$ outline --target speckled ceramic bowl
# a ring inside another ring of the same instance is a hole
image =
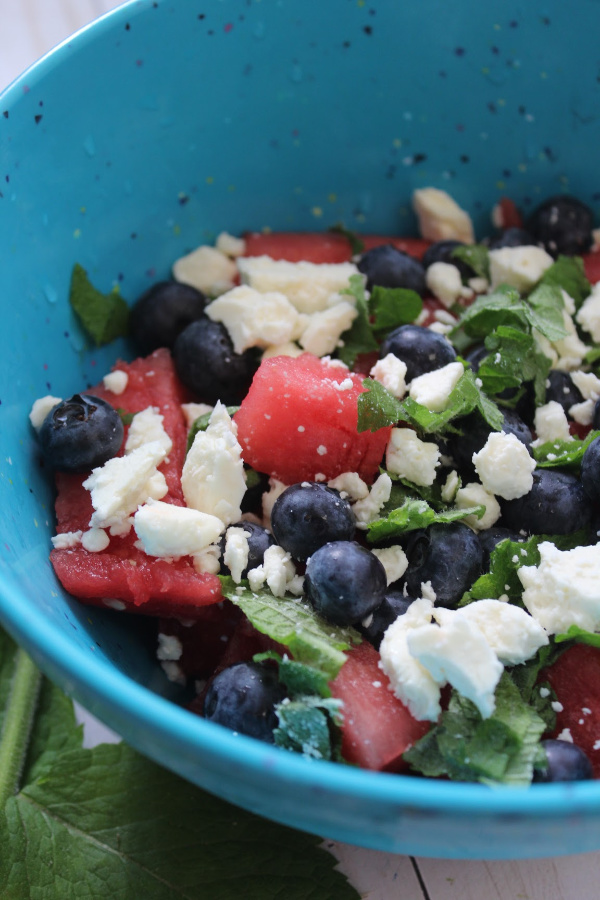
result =
[[[597,53],[600,7],[591,0],[549,0],[542,7],[513,0],[401,3],[396,0],[330,0],[318,4],[299,0],[203,2],[135,0],[86,29],[27,72],[0,97],[0,292],[2,365],[0,369],[0,615],[8,630],[27,647],[44,671],[143,752],[209,790],[261,814],[316,833],[378,848],[424,855],[467,857],[522,857],[600,849],[600,783],[501,790],[372,773],[307,760],[219,729],[165,700],[167,685],[151,663],[135,622],[111,612],[85,608],[61,591],[48,561],[54,491],[39,467],[27,415],[33,400],[48,392],[64,396],[105,373],[123,345],[90,351],[68,308],[67,291],[72,263],[79,261],[103,290],[119,281],[124,296],[134,299],[153,279],[166,275],[173,259],[224,229],[320,229],[340,220],[360,230],[409,233],[415,228],[408,201],[413,188],[431,184],[449,190],[484,230],[494,200],[506,192],[526,208],[543,197],[566,189],[597,208],[600,195],[596,148],[600,145],[600,104]]]

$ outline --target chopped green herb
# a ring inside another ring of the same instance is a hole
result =
[[[453,249],[451,257],[465,263],[471,267],[477,276],[489,279],[489,251],[486,246],[478,244],[472,245],[458,246]]]
[[[387,288],[374,285],[369,302],[369,309],[373,318],[372,327],[377,333],[380,339],[385,333],[405,324],[413,323],[423,309],[423,302],[419,294],[412,290],[401,288]]]
[[[386,518],[381,518],[369,524],[367,531],[367,538],[369,542],[374,543],[396,537],[411,531],[427,527],[433,524],[444,524],[461,520],[472,514],[481,519],[485,512],[485,506],[476,506],[463,509],[449,508],[443,511],[438,512],[421,499],[413,499],[409,498],[399,507],[390,512]]]
[[[568,441],[550,441],[533,448],[533,455],[539,467],[579,467],[581,463],[586,450],[593,441],[600,436],[600,431],[592,430],[583,440],[575,439]]]
[[[124,409],[119,407],[116,411],[121,419],[123,425],[129,426],[132,422],[135,415],[135,413],[127,413]]]
[[[351,368],[359,354],[378,351],[379,345],[374,336],[370,321],[368,304],[366,296],[363,276],[358,274],[350,276],[349,287],[339,292],[354,297],[358,314],[351,326],[341,337],[342,345],[338,352],[339,358]]]
[[[129,310],[127,304],[116,288],[107,294],[103,294],[94,287],[89,280],[86,272],[80,264],[75,264],[72,271],[69,301],[82,326],[97,346],[106,345],[118,337],[127,336],[128,330]]]
[[[573,641],[577,643],[581,643],[595,647],[600,648],[600,634],[583,629],[576,625],[571,625],[566,633],[556,635],[554,639],[558,645],[567,641]]]
[[[577,308],[589,294],[591,290],[591,286],[586,276],[582,257],[570,257],[561,255],[552,266],[547,269],[540,281],[539,285],[549,285],[564,289],[569,296],[573,299]]]
[[[206,431],[208,427],[212,413],[213,412],[208,412],[195,419],[188,434],[186,449],[186,454],[190,450],[196,436],[200,432]],[[227,406],[226,409],[229,416],[231,417],[239,410],[240,406]]]
[[[539,352],[537,343],[532,335],[515,328],[502,325],[485,338],[485,347],[490,351],[490,355],[484,358],[479,367],[477,374],[482,383],[482,388],[486,393],[494,395],[508,388],[518,388],[522,383],[533,381],[536,403],[544,403],[546,390],[545,383],[552,362],[543,354]]]

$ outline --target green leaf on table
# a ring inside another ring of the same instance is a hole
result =
[[[489,279],[490,274],[489,269],[489,251],[486,246],[479,244],[456,246],[451,253],[452,258],[465,263],[471,267],[477,276]]]
[[[358,900],[358,894],[335,868],[335,860],[318,846],[322,840],[265,820],[214,797],[146,759],[124,744],[100,745],[92,749],[82,749],[82,728],[75,724],[72,703],[54,686],[44,679],[27,749],[14,747],[28,758],[19,783],[0,812],[0,881],[2,900],[30,900],[33,896],[49,900],[130,900],[194,900],[201,897],[254,900]],[[13,674],[19,652],[10,639],[0,630],[0,721],[4,721],[12,700]],[[12,739],[3,730],[0,734],[0,750]]]
[[[404,288],[389,288],[378,286],[373,286],[369,303],[369,310],[373,318],[372,325],[373,330],[384,333],[403,325],[411,323],[418,317],[423,307],[423,301],[419,294],[412,290]]]
[[[223,594],[242,610],[253,626],[262,633],[288,648],[295,660],[312,667],[325,674],[328,680],[334,679],[346,659],[344,652],[354,644],[362,642],[360,635],[352,628],[332,625],[321,618],[307,601],[293,597],[275,597],[268,589],[253,593],[245,582],[237,586],[229,576],[220,576]]]
[[[591,286],[586,276],[582,258],[561,255],[546,271],[539,282],[540,285],[549,285],[564,289],[569,296],[573,299],[577,308],[589,294],[591,290]]]
[[[129,312],[127,304],[116,288],[107,294],[103,294],[92,285],[85,270],[81,265],[75,264],[72,271],[69,301],[83,328],[97,346],[106,345],[118,337],[126,336],[128,332]]]
[[[448,708],[434,727],[403,756],[416,771],[428,776],[446,776],[453,780],[524,786],[531,782],[534,764],[537,758],[539,741],[547,726],[531,705],[526,702],[509,675],[505,670],[495,691],[496,707],[491,717],[484,720],[475,705],[453,690]]]
[[[594,429],[582,440],[574,438],[569,441],[549,441],[532,448],[533,455],[539,467],[579,467],[581,463],[586,450],[593,441],[600,436],[600,431]]]
[[[367,538],[369,542],[374,543],[403,535],[411,531],[426,528],[433,524],[445,524],[462,520],[471,514],[479,518],[485,514],[485,506],[476,506],[463,509],[449,508],[442,511],[436,511],[425,500],[407,498],[401,506],[393,510],[384,518],[378,519],[368,525]]]
[[[352,296],[355,301],[355,307],[358,313],[351,326],[341,337],[342,345],[338,351],[339,358],[351,368],[359,354],[378,351],[379,345],[373,334],[372,327],[370,323],[368,303],[366,295],[363,276],[356,274],[349,277],[349,287],[339,292],[343,295],[346,294]]]

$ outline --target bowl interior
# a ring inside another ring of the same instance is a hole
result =
[[[154,280],[168,275],[172,260],[225,230],[238,234],[247,229],[322,230],[338,222],[364,232],[415,233],[409,197],[415,188],[431,185],[447,190],[472,214],[479,234],[487,232],[491,208],[501,195],[511,195],[526,211],[551,194],[569,191],[599,210],[600,193],[594,149],[600,139],[599,90],[595,43],[600,7],[585,0],[570,6],[550,1],[542,11],[514,2],[463,0],[459,7],[434,0],[412,4],[329,1],[316,11],[299,2],[253,3],[230,0],[201,9],[187,3],[135,0],[82,31],[28,71],[0,97],[0,217],[2,329],[0,495],[0,616],[45,670],[139,748],[202,785],[262,813],[314,831],[380,847],[432,855],[528,856],[600,847],[585,822],[600,798],[597,784],[583,790],[543,789],[534,801],[524,795],[508,800],[479,787],[430,784],[313,764],[231,736],[160,700],[174,692],[152,661],[148,623],[80,605],[60,589],[47,558],[53,528],[53,487],[40,465],[27,415],[35,398],[48,393],[64,396],[98,381],[119,355],[132,356],[125,341],[97,350],[89,345],[66,302],[72,265],[79,262],[102,291],[116,284],[131,302]],[[532,834],[527,816],[541,820],[550,809],[576,815],[566,839],[564,823]],[[281,797],[266,786],[279,778]],[[480,816],[479,832],[473,836],[472,815]]]

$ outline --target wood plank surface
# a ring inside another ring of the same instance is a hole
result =
[[[329,841],[324,844],[339,861],[340,866],[361,894],[369,900],[594,900],[600,896],[597,880],[600,869],[600,853],[554,859],[498,862],[419,859],[373,851]],[[29,65],[58,43],[89,22],[120,4],[114,0],[0,0],[0,87],[6,86]],[[79,713],[86,724],[86,742],[90,745],[107,739],[107,730],[83,711]]]

